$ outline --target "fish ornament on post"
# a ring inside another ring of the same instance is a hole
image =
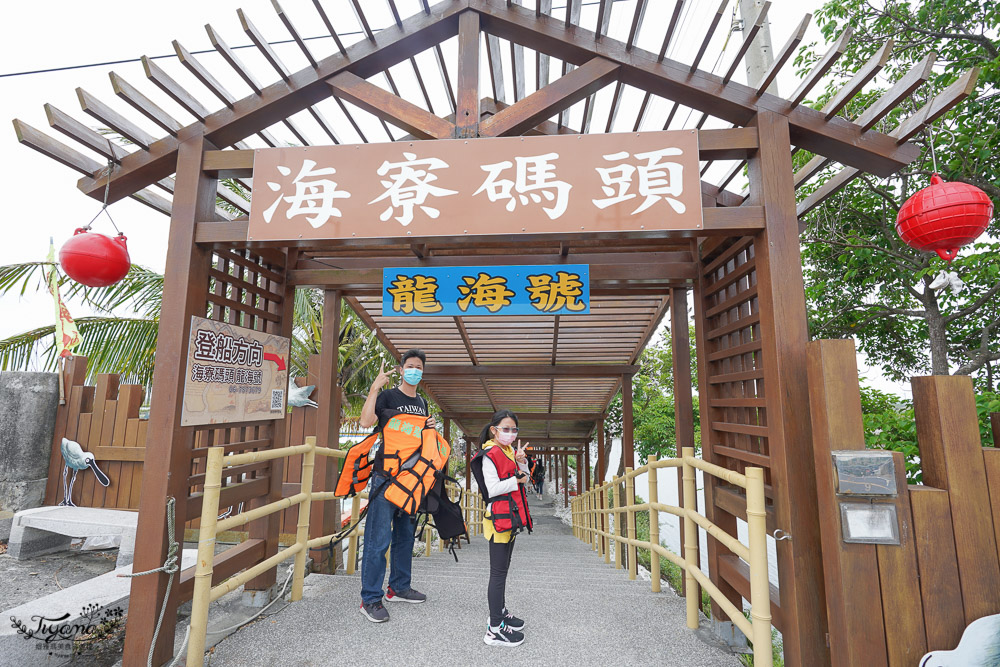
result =
[[[934,251],[948,263],[956,257],[961,246],[971,243],[987,229],[993,213],[993,202],[981,189],[965,183],[945,181],[935,172],[931,177],[931,184],[917,192],[904,203],[897,215],[896,230],[901,239],[908,245],[920,251]]]

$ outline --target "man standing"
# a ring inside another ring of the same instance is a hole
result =
[[[391,602],[423,603],[427,597],[411,587],[412,550],[414,543],[414,519],[385,499],[384,494],[389,478],[383,467],[384,441],[374,457],[365,530],[361,573],[362,583],[362,598],[361,611],[369,621],[378,623],[388,621],[389,615],[382,602],[383,594],[382,586],[386,567],[385,555],[391,544],[391,566],[388,590],[384,598]],[[427,403],[417,392],[426,359],[424,352],[418,349],[411,349],[403,354],[399,368],[386,370],[383,362],[378,376],[372,384],[361,414],[360,423],[366,430],[377,423],[380,431],[393,416],[400,413],[429,416]],[[402,376],[399,386],[379,392],[398,371]],[[435,420],[430,416],[426,423],[429,428],[436,428]]]

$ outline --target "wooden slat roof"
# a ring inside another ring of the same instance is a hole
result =
[[[272,2],[281,34],[265,34],[242,9],[224,31],[206,25],[208,39],[219,56],[198,57],[175,41],[176,64],[142,57],[145,82],[111,72],[111,91],[77,91],[83,112],[130,139],[129,146],[111,145],[79,118],[47,105],[49,124],[73,142],[72,147],[19,120],[13,121],[19,141],[82,174],[78,188],[100,201],[110,181],[110,202],[129,196],[169,215],[172,201],[150,187],[171,196],[178,147],[186,138],[203,135],[217,148],[226,150],[281,145],[278,133],[301,145],[408,140],[445,135],[455,121],[457,105],[473,106],[481,99],[482,134],[560,133],[742,127],[752,122],[759,109],[786,115],[795,149],[818,155],[795,176],[796,188],[811,183],[833,163],[843,167],[798,206],[802,216],[864,170],[887,175],[912,160],[919,152],[908,140],[973,92],[978,72],[972,70],[909,117],[886,135],[871,129],[926,83],[935,56],[930,54],[857,118],[843,118],[843,108],[882,67],[888,49],[882,51],[821,111],[802,104],[846,49],[850,34],[840,35],[787,99],[765,91],[803,37],[808,15],[794,30],[759,88],[738,81],[743,48],[716,73],[707,70],[713,48],[724,40],[726,0],[711,4],[704,26],[688,20],[706,4],[673,0],[667,21],[648,22],[649,2],[642,0],[602,1],[595,11],[576,0],[554,7],[552,0],[313,0],[312,6],[291,12]],[[592,415],[604,411],[620,380],[606,377],[434,377],[434,369],[474,366],[591,364],[621,367],[633,364],[667,307],[668,280],[619,275],[611,269],[596,278],[591,315],[568,318],[428,318],[419,322],[383,319],[377,289],[348,290],[352,304],[395,352],[417,345],[428,351],[431,391],[444,409],[472,429],[475,415],[501,405],[532,412]],[[571,246],[536,248],[522,242],[476,249],[467,243],[442,240],[431,247],[388,243],[305,249],[291,279],[310,285],[335,255],[340,266],[372,269],[418,258],[500,261],[512,253],[531,258],[589,255],[610,264],[631,253],[686,253],[677,263],[691,262],[691,245],[684,241],[616,246],[617,259],[603,241],[574,240]],[[747,196],[732,185],[746,162],[708,155],[701,165],[704,196],[720,207],[740,206]],[[484,48],[475,50],[483,72],[475,96],[454,90],[457,81],[467,85],[476,65],[453,57],[461,25],[473,25],[466,38],[482,29]],[[594,419],[548,421],[544,426],[548,436],[577,438],[590,432]],[[545,112],[510,122],[517,104],[534,104],[532,93],[547,89]],[[242,58],[221,36],[243,32],[257,50]],[[333,42],[305,42],[302,26],[327,30]],[[678,33],[696,33],[692,46],[679,46]],[[291,37],[292,45],[278,49],[273,42]],[[240,99],[231,83],[251,92]],[[681,270],[673,284],[683,284],[689,277]],[[239,231],[239,218],[227,229]]]

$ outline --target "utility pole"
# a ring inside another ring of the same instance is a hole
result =
[[[762,80],[774,61],[769,22],[766,18],[745,57],[748,84],[754,88]],[[745,35],[754,24],[763,4],[763,0],[739,0],[740,15],[742,20],[742,30]],[[772,82],[765,91],[771,94],[778,95],[776,80]]]

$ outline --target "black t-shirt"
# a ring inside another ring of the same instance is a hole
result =
[[[378,420],[377,428],[381,431],[392,416],[401,413],[429,416],[427,402],[419,394],[413,397],[409,396],[396,387],[380,392],[376,399],[375,406],[375,413]],[[383,453],[381,445],[373,463],[375,471],[383,471]]]

